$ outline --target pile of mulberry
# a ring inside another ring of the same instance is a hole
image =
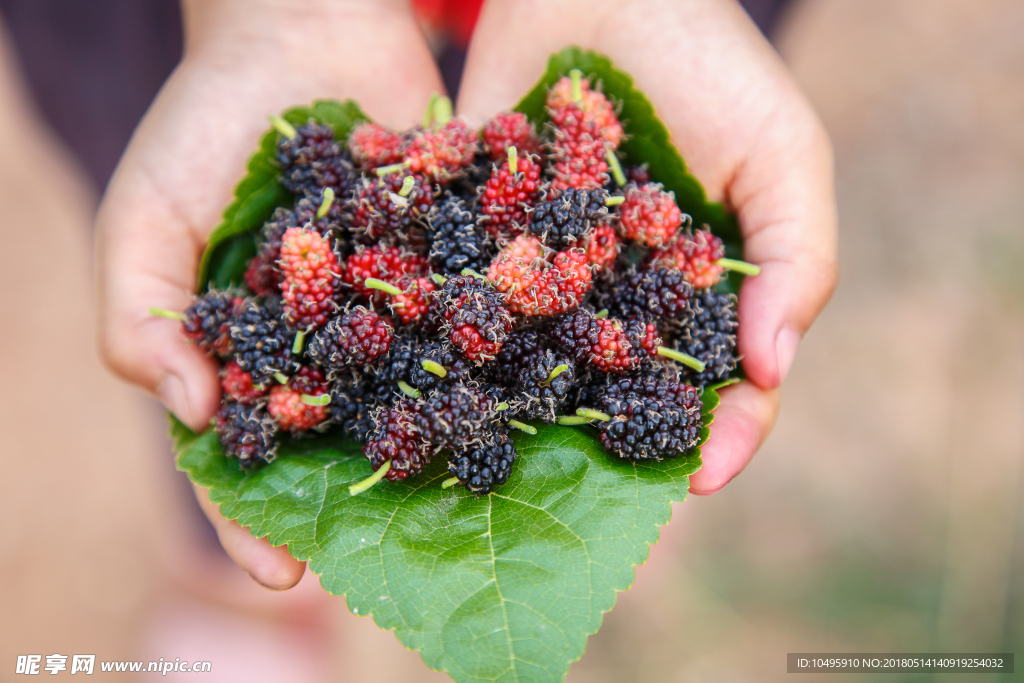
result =
[[[697,446],[703,425],[701,392],[736,375],[736,297],[726,292],[726,268],[752,274],[757,267],[725,258],[724,243],[707,229],[695,229],[672,193],[676,180],[627,156],[619,147],[629,137],[618,116],[620,104],[584,73],[573,72],[556,82],[546,97],[546,123],[540,126],[523,113],[502,111],[477,130],[452,113],[448,99],[435,97],[422,126],[400,131],[367,121],[344,131],[314,119],[303,122],[270,117],[277,132],[273,160],[280,184],[293,195],[247,236],[233,237],[230,259],[254,253],[229,289],[203,292],[182,312],[152,309],[154,315],[179,319],[184,337],[219,364],[222,400],[213,424],[225,454],[246,469],[261,466],[290,451],[280,440],[312,438],[327,431],[360,442],[374,475],[350,488],[354,494],[383,479],[394,483],[448,467],[446,486],[460,485],[474,495],[486,495],[515,479],[517,430],[534,433],[538,424],[592,424],[609,454],[635,462],[682,456]]]

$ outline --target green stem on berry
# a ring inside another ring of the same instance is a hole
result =
[[[757,265],[742,261],[726,258],[722,258],[714,262],[727,270],[739,272],[749,276],[756,276],[760,274],[761,268]]]
[[[474,270],[469,268],[464,268],[460,273],[461,275],[466,276],[471,276],[477,279],[486,281],[487,277]]]
[[[281,134],[288,139],[295,138],[298,134],[296,129],[288,122],[279,116],[272,114],[268,116],[268,118],[273,127]]]
[[[605,201],[605,205],[609,207],[613,207],[622,204],[625,200],[625,196],[611,196]]]
[[[451,477],[443,481],[441,485],[442,489],[450,488],[459,483],[458,477]]]
[[[376,278],[366,278],[363,282],[364,286],[371,289],[382,291],[392,296],[396,296],[402,294],[402,291],[397,287],[392,284]]]
[[[186,317],[183,313],[155,307],[150,307],[148,311],[150,315],[182,321],[186,321]]]
[[[515,146],[511,146],[507,147],[509,171],[513,175],[517,173],[517,150]]]
[[[433,122],[442,126],[448,123],[453,118],[453,108],[451,100],[445,96],[439,96],[433,103]]]
[[[569,74],[572,82],[572,93],[573,101],[578,103],[582,101],[583,97],[582,88],[582,72],[578,69],[572,69]]]
[[[657,350],[658,355],[666,357],[681,363],[701,373],[705,368],[705,364],[698,359],[676,350],[667,347],[659,346]]]
[[[421,367],[425,370],[434,374],[441,378],[445,378],[448,373],[447,369],[442,365],[434,361],[427,359],[423,359],[421,362]]]
[[[273,376],[280,384],[284,385],[288,384],[289,380],[287,376],[280,372],[274,372]]]
[[[324,190],[324,196],[321,204],[316,213],[316,217],[320,219],[327,215],[335,199],[335,193],[333,189],[329,187]]]
[[[537,435],[537,429],[530,425],[511,418],[508,422],[509,426],[520,430],[532,435]]]
[[[439,286],[443,287],[447,281],[447,278],[440,274],[435,273],[431,275],[432,280]]]
[[[559,425],[574,426],[589,424],[592,421],[584,417],[573,416],[557,416],[556,421]]]
[[[612,149],[606,149],[606,159],[610,170],[617,185],[621,187],[627,184],[627,180],[620,163],[616,155]],[[606,205],[611,206],[615,204],[608,204],[606,200]]]
[[[501,412],[509,409],[510,405],[506,402],[501,402],[495,406],[495,412]]]
[[[422,122],[422,127],[425,129],[430,127],[434,119],[436,102],[441,95],[435,91],[430,94],[427,106],[425,110]]]
[[[594,314],[594,319],[600,319],[607,318],[609,314],[609,309],[603,309]]]
[[[411,398],[418,398],[421,396],[421,392],[402,380],[398,380],[397,384],[400,390],[406,395]]]
[[[367,490],[380,481],[387,473],[390,470],[392,461],[389,459],[384,462],[382,466],[374,472],[374,474],[360,482],[349,486],[349,490],[350,496],[354,496]]]
[[[577,416],[590,419],[588,420],[611,421],[611,416],[606,413],[586,408],[578,408],[576,412]]]
[[[415,183],[414,177],[410,175],[404,178],[402,187],[397,194],[401,197],[406,198],[412,193]]]
[[[316,396],[306,394],[302,394],[300,397],[301,403],[312,406],[323,406],[328,405],[331,401],[331,395],[329,394],[316,395]]]
[[[560,364],[553,369],[549,375],[547,379],[541,382],[541,386],[545,387],[550,386],[551,382],[561,374],[569,369],[569,366],[566,364]]]
[[[304,345],[305,331],[297,331],[294,342],[291,349],[293,355],[301,355]]]
[[[399,163],[378,167],[374,172],[378,177],[382,177],[400,171],[406,167],[406,162],[399,162]]]

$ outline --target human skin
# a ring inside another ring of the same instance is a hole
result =
[[[215,362],[194,346],[184,342],[177,323],[148,315],[149,306],[181,311],[190,304],[201,252],[267,123],[267,114],[319,98],[356,99],[371,118],[403,129],[418,121],[432,93],[444,89],[428,47],[406,4],[398,0],[186,0],[182,3],[186,41],[184,56],[139,125],[109,185],[97,217],[97,249],[100,309],[100,349],[108,365],[124,378],[157,396],[171,412],[194,430],[206,429],[219,404],[220,390]],[[226,520],[200,489],[196,494],[228,554],[261,585],[278,590],[292,587],[302,576],[304,564],[290,557],[285,547],[273,548],[266,539],[256,539],[234,521]]]
[[[709,441],[702,449],[703,468],[690,479],[691,493],[714,494],[744,469],[770,431],[779,407],[778,388],[792,364],[800,340],[831,296],[836,282],[837,225],[831,144],[823,127],[777,55],[739,5],[732,0],[490,0],[482,13],[470,48],[457,110],[474,122],[514,105],[544,71],[549,54],[573,44],[606,54],[635,80],[636,87],[647,95],[687,163],[713,200],[723,201],[737,214],[745,242],[744,259],[761,266],[761,275],[746,279],[739,296],[739,351],[749,381],[724,389]]]
[[[778,58],[733,0],[564,0],[492,0],[485,6],[470,49],[458,110],[475,123],[514,104],[543,70],[548,55],[571,43],[607,53],[650,98],[691,169],[713,198],[723,200],[737,212],[746,240],[746,259],[762,266],[762,275],[747,280],[740,295],[740,350],[749,381],[725,390],[701,471],[691,478],[691,491],[701,494],[716,492],[744,468],[772,427],[778,404],[778,387],[793,360],[799,340],[826,302],[835,284],[836,225],[830,144],[819,123]],[[180,310],[189,304],[201,251],[266,123],[266,114],[321,97],[355,98],[374,120],[404,129],[418,120],[432,92],[443,90],[428,48],[406,5],[398,0],[185,0],[186,54],[140,125],[106,193],[97,219],[102,351],[109,365],[126,379],[153,393],[190,428],[203,430],[219,406],[219,386],[214,362],[184,340],[176,323],[147,315],[150,306]],[[304,565],[221,515],[200,489],[196,493],[229,555],[260,584],[280,591],[300,580]]]

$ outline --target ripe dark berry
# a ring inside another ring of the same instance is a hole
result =
[[[275,460],[277,444],[274,439],[277,426],[268,414],[264,403],[248,405],[228,401],[221,406],[215,418],[214,429],[217,434],[227,456],[237,459],[242,467],[250,467]]]
[[[535,128],[526,115],[519,112],[503,112],[492,117],[485,125],[481,135],[485,147],[492,161],[506,160],[509,147],[516,147],[519,156],[541,153],[542,142]]]
[[[232,350],[230,327],[243,300],[227,292],[211,290],[195,298],[194,303],[185,309],[182,324],[185,336],[209,353],[215,353],[221,356],[228,356]]]
[[[567,189],[551,200],[540,204],[531,213],[528,231],[547,245],[557,250],[583,245],[593,230],[608,219],[608,210],[605,204],[608,194],[604,189],[590,190]]]
[[[617,381],[608,383],[594,407],[612,418],[608,421],[598,422],[602,446],[622,458],[637,461],[679,456],[694,447],[698,441],[702,425],[701,400],[695,388],[688,385],[665,382],[650,377],[642,378],[623,377]]]
[[[380,315],[361,306],[357,306],[330,320],[325,327],[315,334],[307,349],[307,355],[315,362],[333,372],[345,367],[362,367],[373,364],[386,354],[393,336],[393,329]]]
[[[657,325],[645,318],[633,317],[623,323],[626,335],[633,348],[632,352],[644,362],[649,357],[657,356],[659,347],[662,346],[663,340],[658,330]]]
[[[466,447],[454,450],[448,460],[449,471],[468,490],[478,494],[488,494],[507,481],[517,455],[514,444],[504,431],[492,431],[478,441]]]
[[[379,407],[392,403],[397,393],[388,385],[381,382],[377,376],[360,369],[352,369],[347,372],[339,372],[331,385],[331,402],[328,407],[329,424],[340,426],[348,437],[359,442],[365,442],[373,428],[372,415]]]
[[[642,185],[651,181],[648,165],[646,163],[639,165],[632,165],[625,168],[624,173],[628,182],[632,182],[638,185]]]
[[[423,437],[418,430],[414,421],[417,410],[416,403],[403,398],[391,406],[378,408],[373,414],[373,430],[368,436],[363,449],[364,456],[368,458],[374,471],[380,469],[386,461],[391,461],[390,468],[384,477],[391,481],[400,481],[420,473],[429,460],[432,453],[431,445]]]
[[[489,242],[486,231],[477,225],[475,215],[467,209],[466,202],[461,198],[449,195],[443,202],[435,207],[428,216],[428,238],[430,243],[429,260],[435,271],[444,274],[456,274],[467,268],[475,270],[486,270],[490,262]]]
[[[581,364],[589,362],[589,356],[592,349],[597,342],[597,330],[593,314],[588,311],[580,309],[559,317],[547,330],[547,334],[553,347],[561,353],[566,355]]]
[[[689,304],[693,289],[679,271],[657,268],[625,273],[611,285],[598,291],[594,301],[596,306],[608,309],[613,317],[625,319],[632,317],[650,318],[664,330],[668,326],[685,324],[692,315]]]
[[[262,297],[271,295],[279,291],[280,274],[277,268],[277,262],[280,253],[278,244],[276,249],[268,243],[262,243],[259,248],[257,253],[249,263],[244,275],[244,279],[247,287],[254,295]]]
[[[444,344],[439,341],[426,341],[409,332],[396,336],[388,353],[381,361],[374,371],[380,382],[395,388],[398,381],[402,381],[425,394],[456,382],[468,382],[471,377],[471,364],[458,352],[448,344]],[[441,377],[423,367],[423,360],[431,361],[445,369],[445,376]]]
[[[292,339],[286,332],[284,325],[276,314],[267,307],[248,302],[242,306],[230,328],[230,334],[235,350],[235,359],[242,370],[251,374],[254,382],[262,386],[278,372],[288,376],[298,371],[298,364],[291,353]]]
[[[409,231],[420,217],[427,214],[433,203],[433,191],[427,180],[421,176],[409,175],[402,173],[391,173],[379,178],[366,177],[358,184],[350,206],[351,217],[351,229],[363,243],[377,243],[381,238],[396,239]],[[412,178],[411,184],[406,182],[406,178]]]
[[[539,419],[549,423],[554,423],[557,415],[567,399],[569,392],[577,380],[576,365],[572,358],[547,349],[538,351],[519,360],[517,376],[514,386],[517,397],[522,404],[519,414],[527,419]]]
[[[482,436],[496,416],[495,409],[497,402],[481,388],[473,384],[455,383],[433,393],[421,403],[416,418],[416,424],[424,438],[437,446],[455,449],[464,447]]]
[[[225,399],[244,405],[252,405],[267,395],[267,389],[254,384],[251,375],[241,369],[236,361],[231,360],[220,371],[222,391]]]
[[[708,384],[726,379],[737,366],[736,347],[736,332],[738,325],[735,295],[719,293],[709,289],[703,289],[694,297],[693,306],[695,315],[693,321],[685,327],[680,338],[676,340],[676,348],[706,364],[704,371],[700,372],[687,368],[684,375],[688,382],[701,387]]]
[[[282,135],[278,145],[276,160],[281,169],[280,182],[290,191],[297,194],[318,194],[323,188],[332,187],[338,196],[345,196],[355,175],[347,152],[336,142],[332,128],[310,119],[305,125],[298,126],[294,137],[286,138]]]
[[[655,355],[662,342],[655,325],[636,318],[625,322],[612,318],[595,319],[588,311],[580,310],[560,318],[548,331],[552,345],[562,353],[581,364],[589,364],[604,373],[625,373],[634,371],[647,362]]]
[[[540,181],[541,169],[538,157],[521,156],[515,155],[515,171],[511,170],[511,159],[500,166],[495,167],[491,176],[487,181],[480,197],[480,205],[481,221],[489,233],[497,237],[509,238],[522,232],[529,220],[527,211],[536,203],[540,190]]]
[[[507,305],[507,296],[474,276],[453,275],[448,278],[442,287],[433,293],[434,300],[445,321],[445,332],[454,346],[460,350],[469,360],[481,362],[493,359],[512,329],[513,321]]]
[[[282,239],[281,255],[278,264],[283,276],[280,286],[283,298],[284,317],[288,325],[302,330],[322,327],[333,314],[337,307],[334,296],[341,273],[337,258],[328,241],[317,232],[303,228],[289,228]]]
[[[310,396],[316,397],[326,395],[330,390],[330,386],[323,370],[317,366],[309,365],[302,365],[294,376],[289,381],[288,386],[295,391]]]
[[[501,385],[510,386],[514,385],[526,364],[531,361],[536,354],[542,353],[547,342],[536,329],[528,328],[521,328],[509,334],[493,362],[488,363],[483,366],[483,371],[488,379]]]

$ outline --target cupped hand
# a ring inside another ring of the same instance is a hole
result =
[[[778,409],[778,388],[790,368],[801,339],[831,295],[837,279],[837,228],[831,146],[823,127],[776,54],[735,0],[490,0],[483,9],[470,49],[458,104],[458,112],[478,122],[500,110],[511,108],[545,70],[548,55],[572,44],[604,53],[635,79],[636,87],[648,96],[690,169],[714,200],[720,200],[737,213],[745,242],[745,259],[762,267],[760,276],[747,278],[739,296],[739,350],[749,381],[724,389],[710,439],[703,449],[703,468],[691,478],[691,491],[706,495],[721,489],[747,465],[771,429]]]
[[[215,362],[196,347],[185,342],[177,322],[148,315],[149,307],[182,310],[190,304],[202,250],[261,136],[268,126],[266,115],[322,97],[355,98],[374,120],[404,128],[418,120],[432,93],[443,89],[428,48],[406,5],[402,0],[192,0],[183,3],[186,37],[185,56],[142,120],[108,187],[98,214],[97,254],[99,282],[101,351],[110,367],[127,380],[156,395],[184,424],[199,432],[207,427],[219,404],[220,390]],[[223,517],[201,489],[196,493],[229,555],[259,583],[274,589],[288,589],[300,580],[305,565]]]

